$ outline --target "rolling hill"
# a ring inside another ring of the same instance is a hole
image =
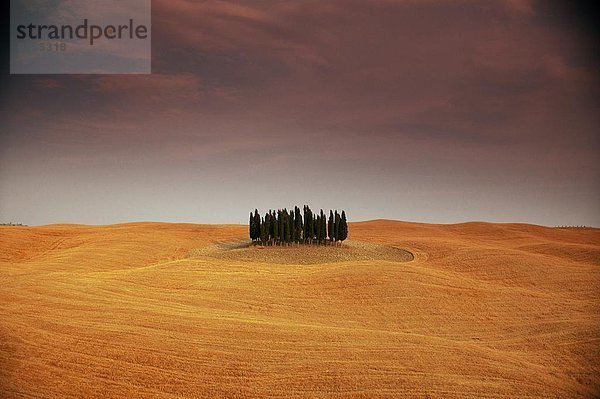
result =
[[[521,224],[468,223],[453,225],[436,225],[380,220],[350,224],[350,241],[341,248],[252,248],[239,243],[247,238],[247,226],[141,223],[105,226],[55,225],[36,227],[0,227],[0,397],[72,398],[77,397],[245,398],[250,397],[296,398],[500,397],[600,397],[600,229],[561,229]]]

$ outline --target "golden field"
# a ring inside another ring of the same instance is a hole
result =
[[[350,241],[341,248],[244,248],[238,243],[247,237],[247,226],[140,223],[106,226],[55,225],[39,227],[0,227],[0,398],[140,397],[189,398],[302,398],[491,397],[588,398],[600,396],[600,229],[561,229],[519,224],[470,223],[455,225],[433,225],[387,221],[350,223]]]

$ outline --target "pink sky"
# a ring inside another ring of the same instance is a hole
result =
[[[339,0],[335,1],[210,1],[164,0],[153,2],[153,75],[142,76],[56,75],[2,76],[0,155],[0,220],[36,224],[61,222],[106,223],[135,220],[207,222],[246,222],[247,211],[306,204],[316,207],[346,209],[350,220],[385,218],[445,223],[476,220],[600,226],[599,125],[598,43],[581,9],[554,6],[532,1]]]

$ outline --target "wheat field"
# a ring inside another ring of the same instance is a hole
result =
[[[396,398],[400,397],[461,398],[592,398],[600,394],[600,229],[562,229],[520,224],[469,223],[454,225],[435,225],[387,221],[350,223],[350,241],[340,248],[257,248],[243,246],[247,226],[141,223],[106,226],[55,225],[38,227],[0,227],[0,398],[151,398]]]

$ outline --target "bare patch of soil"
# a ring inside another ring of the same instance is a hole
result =
[[[357,261],[378,261],[409,262],[414,260],[414,255],[409,251],[391,246],[377,244],[360,241],[346,241],[340,246],[314,246],[308,245],[276,246],[255,246],[245,240],[235,242],[222,243],[190,251],[188,257],[192,258],[199,257],[209,257],[224,260],[281,264],[318,264]]]

